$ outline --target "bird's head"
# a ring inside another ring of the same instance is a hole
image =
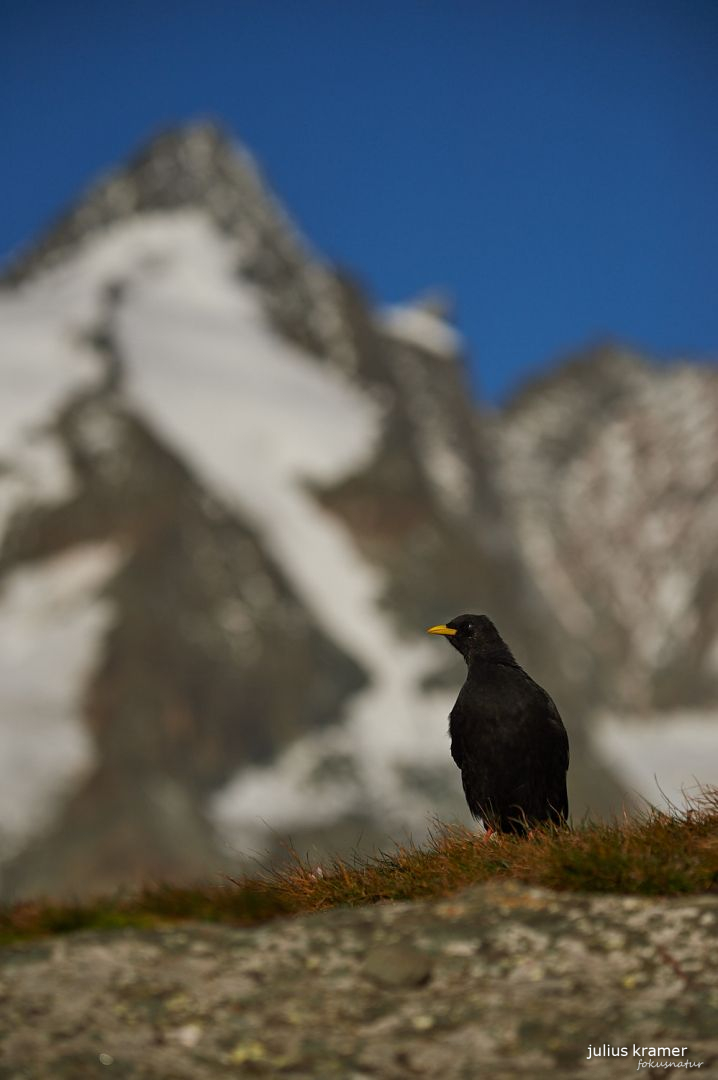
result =
[[[446,623],[430,627],[427,633],[445,636],[453,647],[457,649],[469,664],[474,660],[503,663],[515,663],[513,656],[491,620],[486,615],[463,614]]]

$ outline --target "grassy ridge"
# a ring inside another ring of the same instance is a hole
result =
[[[224,884],[202,888],[152,887],[130,897],[107,898],[84,904],[28,902],[0,910],[0,943],[85,928],[150,927],[174,921],[201,920],[249,927],[276,917],[322,910],[341,905],[355,906],[379,902],[445,896],[469,884],[507,878],[560,890],[664,896],[718,891],[718,789],[707,789],[681,812],[670,815],[652,809],[639,817],[627,817],[615,823],[587,823],[573,830],[539,829],[529,837],[495,837],[486,841],[465,829],[438,827],[426,848],[403,847],[391,853],[350,863],[338,860],[320,870],[294,855],[289,867],[260,879],[227,880]]]

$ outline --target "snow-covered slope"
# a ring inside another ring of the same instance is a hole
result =
[[[27,839],[47,825],[69,790],[88,774],[94,762],[91,739],[81,719],[83,690],[99,659],[103,638],[112,617],[111,605],[101,597],[102,585],[117,568],[121,553],[109,544],[80,547],[72,553],[44,561],[40,566],[17,570],[6,578],[0,600],[0,860],[17,851]]]
[[[118,565],[122,554],[114,545],[80,545],[71,553],[4,573],[0,588],[0,859],[15,851],[27,837],[45,825],[69,787],[88,771],[92,760],[91,742],[81,718],[83,689],[100,655],[102,637],[112,616],[109,605],[101,599],[101,587]],[[13,517],[34,504],[61,505],[75,495],[75,483],[64,446],[51,426],[64,404],[96,385],[99,375],[96,359],[77,337],[81,324],[65,312],[62,295],[42,287],[0,297],[2,373],[2,422],[0,426],[0,541]]]

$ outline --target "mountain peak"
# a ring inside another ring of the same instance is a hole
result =
[[[547,371],[540,373],[523,384],[508,401],[504,411],[511,416],[543,403],[554,395],[575,391],[583,396],[588,395],[597,400],[606,398],[613,400],[618,394],[631,391],[645,374],[649,378],[655,369],[649,358],[634,348],[618,340],[608,338],[591,343],[581,349],[566,355]]]
[[[193,207],[206,211],[221,232],[245,240],[250,232],[295,264],[306,259],[306,248],[283,209],[267,187],[251,154],[214,121],[201,121],[170,128],[155,135],[124,165],[103,175],[92,184],[74,205],[64,212],[38,243],[20,256],[5,273],[5,280],[14,283],[57,262],[88,237],[123,220],[141,213],[168,212]]]
[[[127,167],[109,177],[109,196],[128,193],[133,196],[133,204],[128,208],[138,211],[174,209],[191,205],[206,206],[217,211],[221,210],[222,194],[227,201],[227,189],[246,195],[250,193],[255,197],[265,193],[265,186],[253,156],[215,121],[201,121],[170,128],[155,135],[130,160]]]

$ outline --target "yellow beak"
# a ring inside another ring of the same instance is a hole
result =
[[[448,636],[453,636],[457,633],[456,629],[451,628],[444,625],[437,625],[427,629],[426,633]]]

